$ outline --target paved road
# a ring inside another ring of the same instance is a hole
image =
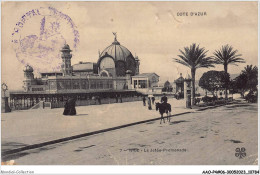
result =
[[[141,101],[134,102],[120,103],[76,107],[77,111],[77,116],[63,116],[62,114],[64,109],[61,108],[57,109],[35,110],[16,111],[2,114],[1,122],[2,136],[1,134],[2,142],[2,149],[6,150],[44,142],[94,131],[136,122],[156,118],[160,116],[159,112],[155,111],[155,107],[153,105],[153,110],[148,110],[147,106],[144,107]],[[185,100],[178,100],[171,98],[169,100],[173,108],[172,114],[181,113],[194,110],[185,108]]]
[[[216,108],[214,109],[173,117],[170,123],[160,125],[158,121],[146,123],[121,129],[87,137],[76,140],[48,146],[3,157],[3,161],[11,160],[15,160],[15,163],[21,165],[116,165],[152,165],[150,164],[163,165],[248,165],[257,164],[258,146],[257,123],[258,125],[257,104],[240,103]],[[235,148],[246,148],[246,156],[240,159],[235,156]]]

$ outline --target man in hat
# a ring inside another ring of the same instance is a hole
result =
[[[163,97],[161,97],[161,103],[163,103],[167,104],[168,99],[165,93],[163,93]]]

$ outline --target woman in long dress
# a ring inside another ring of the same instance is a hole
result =
[[[64,106],[64,110],[63,115],[69,115],[70,110],[69,107],[68,101],[67,99]]]
[[[71,98],[68,103],[69,103],[69,114],[67,115],[76,115],[76,107],[75,109],[76,102],[76,98],[74,97],[75,98]]]
[[[148,101],[148,109],[151,110],[152,110],[151,102],[151,98],[149,96]]]

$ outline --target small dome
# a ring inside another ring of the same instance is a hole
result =
[[[26,65],[24,69],[24,72],[33,72],[33,68],[29,65]]]
[[[62,49],[61,51],[70,51],[71,52],[73,50],[70,50],[70,46],[67,44],[65,44]]]

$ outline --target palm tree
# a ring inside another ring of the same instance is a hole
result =
[[[228,44],[226,45],[221,47],[221,49],[217,50],[216,49],[214,53],[214,58],[216,62],[216,64],[223,64],[224,66],[224,70],[227,74],[228,72],[228,65],[231,64],[238,66],[237,65],[236,63],[245,63],[244,59],[243,58],[239,58],[243,55],[241,54],[237,54],[238,50],[234,50],[232,46],[229,46]],[[225,99],[229,98],[228,97],[227,90],[227,86],[225,89]]]
[[[255,65],[253,68],[253,65],[247,65],[244,69],[243,71],[242,69],[242,73],[248,75],[253,76],[257,75],[258,71],[258,69]]]
[[[181,64],[186,66],[190,68],[191,69],[192,83],[192,95],[191,93],[192,100],[192,104],[195,104],[195,78],[196,70],[199,68],[206,68],[215,67],[214,64],[215,63],[213,58],[211,57],[207,57],[206,54],[209,51],[206,51],[204,47],[202,48],[198,47],[200,46],[195,44],[197,43],[194,43],[189,46],[191,47],[184,47],[184,51],[180,50],[181,54],[182,55],[178,55],[179,59],[174,58],[174,61]]]
[[[257,88],[258,82],[258,69],[255,65],[253,68],[253,65],[247,65],[244,69],[243,71],[242,69],[242,74],[246,76],[247,78],[246,86],[248,90],[249,89],[251,91]]]

